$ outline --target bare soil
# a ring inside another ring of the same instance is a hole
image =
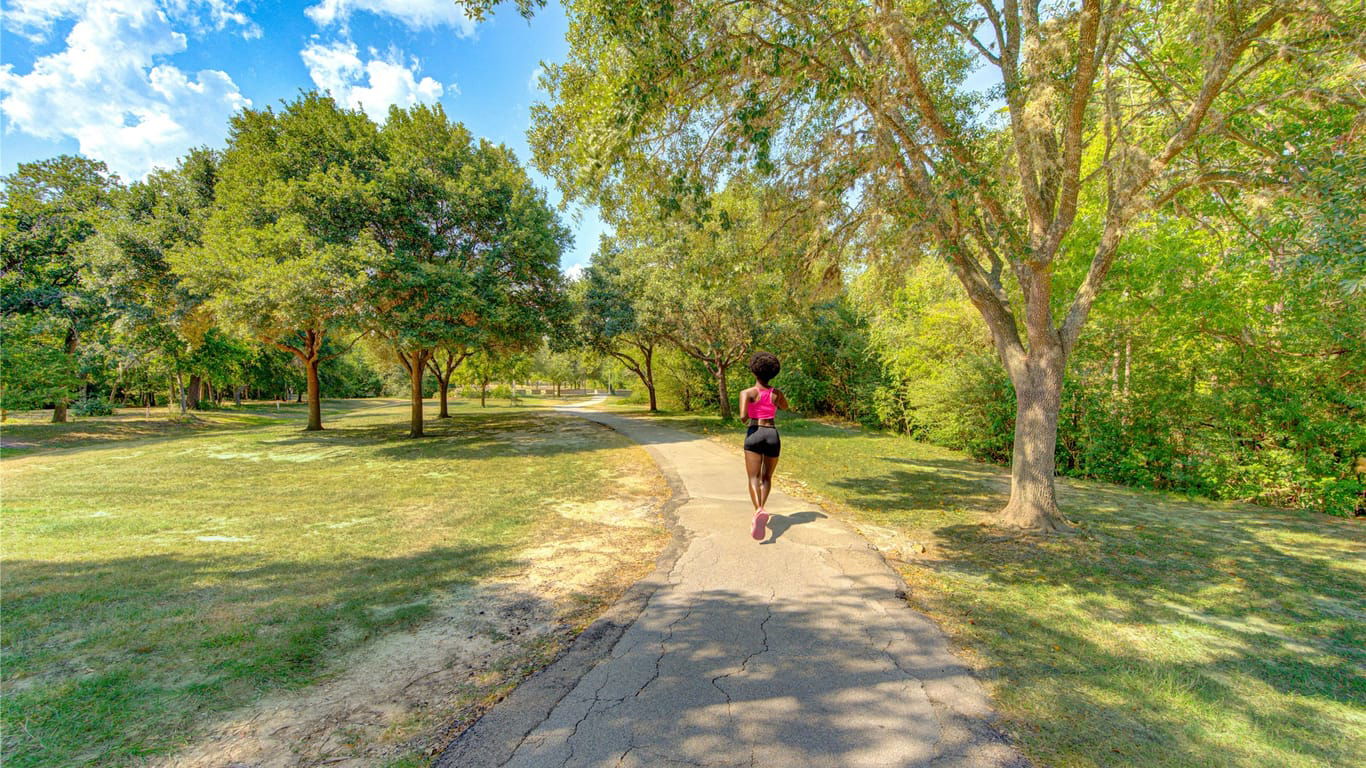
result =
[[[647,574],[668,538],[657,516],[667,488],[651,466],[653,476],[604,478],[622,494],[593,504],[565,502],[555,508],[560,520],[546,527],[554,537],[521,553],[524,569],[513,575],[437,599],[435,614],[413,631],[390,633],[338,662],[335,675],[309,688],[268,697],[210,726],[206,737],[178,753],[148,765],[205,768],[296,768],[304,766],[384,766],[404,758],[430,757],[528,675],[552,661],[567,644],[635,581]]]

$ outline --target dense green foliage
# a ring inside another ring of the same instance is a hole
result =
[[[1360,3],[1226,2],[1148,5],[1140,11],[1123,3],[945,3],[788,0],[775,4],[688,0],[658,6],[611,0],[569,2],[571,54],[546,70],[547,102],[534,108],[531,138],[537,161],[569,197],[600,204],[617,226],[654,228],[648,247],[683,251],[696,260],[709,249],[653,224],[662,215],[706,228],[737,180],[763,185],[766,206],[743,222],[765,222],[764,232],[748,232],[746,262],[913,269],[929,259],[946,263],[988,332],[993,356],[1017,397],[1010,442],[1011,493],[999,523],[1042,531],[1066,530],[1051,478],[1078,465],[1056,462],[1065,386],[1078,379],[1084,331],[1115,289],[1115,266],[1136,257],[1150,231],[1180,222],[1230,235],[1232,225],[1258,238],[1274,261],[1311,260],[1327,275],[1346,265],[1345,285],[1360,285],[1360,52],[1363,17]],[[892,418],[957,440],[970,439],[934,416],[931,392],[915,391],[880,400]],[[930,391],[978,385],[937,371],[894,371],[895,385],[932,380]],[[658,214],[643,213],[637,199],[644,194],[659,201]],[[701,282],[726,273],[710,269],[690,275]]]
[[[55,407],[54,420],[65,420],[67,404],[80,398],[79,415],[97,415],[116,404],[173,405],[183,413],[249,398],[286,400],[308,395],[311,429],[321,428],[321,397],[373,396],[385,390],[393,369],[414,359],[421,390],[430,376],[448,385],[452,371],[474,349],[534,347],[551,326],[564,321],[559,257],[570,237],[509,149],[473,138],[439,108],[394,109],[382,129],[359,111],[342,109],[328,96],[308,92],[280,109],[245,110],[233,118],[226,150],[194,149],[177,164],[124,187],[98,163],[70,155],[22,166],[4,181],[0,325],[5,335],[0,403],[5,410]],[[354,345],[364,336],[386,339],[395,354],[362,353]]]

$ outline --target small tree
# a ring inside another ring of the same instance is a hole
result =
[[[701,215],[694,216],[694,222],[666,219],[642,201],[621,209],[612,219],[617,225],[620,251],[613,257],[641,288],[631,303],[636,317],[651,317],[661,336],[707,367],[712,377],[722,419],[733,418],[728,380],[729,369],[746,354],[757,332],[774,315],[783,270],[775,268],[774,241],[767,236],[757,189],[742,181],[735,181],[726,189],[710,197]]]
[[[641,281],[629,279],[622,269],[619,252],[608,240],[604,242],[577,287],[578,327],[583,343],[596,352],[616,359],[636,376],[647,390],[649,411],[658,411],[654,371],[654,356],[659,345],[666,337],[658,318],[647,315],[640,299],[644,286]]]

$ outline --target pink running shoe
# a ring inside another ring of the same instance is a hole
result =
[[[761,508],[754,516],[753,524],[751,534],[755,540],[762,541],[766,535],[765,527],[770,515]]]

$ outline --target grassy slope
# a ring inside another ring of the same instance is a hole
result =
[[[325,661],[377,634],[423,621],[433,593],[507,571],[521,548],[577,523],[543,511],[555,502],[597,500],[649,465],[641,451],[616,434],[556,414],[528,409],[459,407],[453,420],[429,423],[430,439],[406,441],[406,402],[347,401],[328,404],[325,433],[302,433],[303,407],[210,413],[197,423],[177,425],[131,413],[67,425],[14,424],[3,429],[9,449],[3,462],[3,590],[4,765],[8,766],[114,764],[176,746],[209,714],[249,702],[264,691],[310,683],[328,671]]]
[[[985,677],[1011,730],[1034,759],[1047,766],[1366,766],[1366,532],[1358,522],[1239,504],[1212,503],[1094,483],[1060,481],[1061,505],[1083,534],[1049,539],[1004,537],[982,524],[1008,493],[1008,477],[1001,469],[905,438],[786,418],[779,482],[795,492],[811,491],[865,527],[876,542],[903,551],[897,565],[911,587],[912,601],[939,621]],[[740,446],[742,432],[710,418],[666,416],[668,422]]]

